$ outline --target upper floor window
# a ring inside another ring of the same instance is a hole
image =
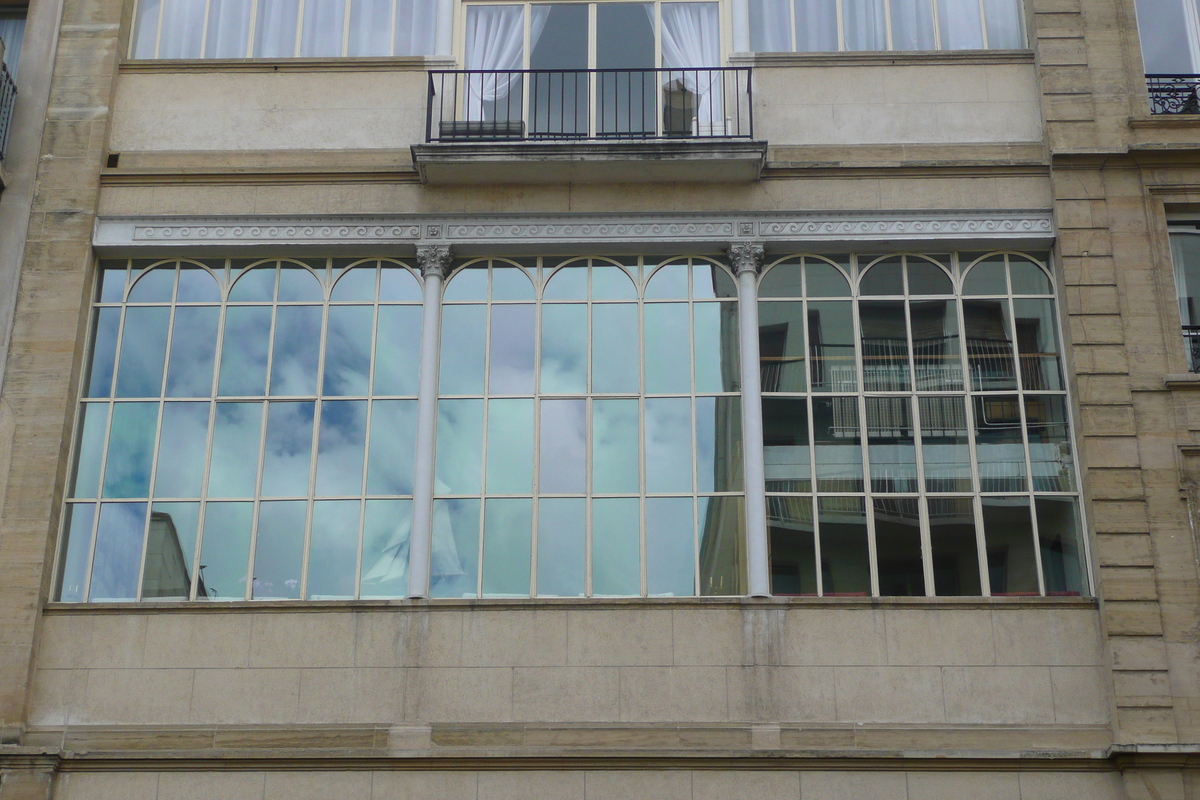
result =
[[[1138,29],[1143,53],[1145,72],[1149,75],[1161,74],[1188,75],[1200,72],[1200,16],[1196,0],[1136,0]]]
[[[439,0],[140,0],[137,7],[130,54],[136,59],[263,58],[427,55],[435,52]]]
[[[4,57],[3,62],[9,71],[15,78],[21,51],[27,13],[24,8],[14,9],[7,9],[0,7],[0,40],[3,44]]]
[[[993,49],[1024,48],[1026,40],[1020,0],[749,0],[750,49],[755,52],[906,51]]]
[[[1183,337],[1187,350],[1189,372],[1200,372],[1200,227],[1180,227],[1171,229],[1170,237],[1175,280]]]

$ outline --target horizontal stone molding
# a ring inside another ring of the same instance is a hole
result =
[[[728,60],[731,66],[752,65],[762,67],[799,67],[896,66],[937,65],[941,66],[960,65],[1035,64],[1034,50],[1028,49],[1002,50],[991,50],[894,51],[847,51],[832,53],[785,52],[739,53],[731,54]]]
[[[755,239],[774,252],[815,247],[872,245],[875,249],[909,249],[923,244],[1012,247],[1046,246],[1054,236],[1051,210],[1014,210],[1010,211],[946,211],[741,214],[445,215],[374,215],[290,217],[253,216],[205,217],[100,217],[95,224],[93,243],[102,256],[149,250],[167,251],[228,250],[236,248],[354,248],[378,253],[409,254],[420,244],[450,244],[461,254],[552,248],[563,250],[670,250],[719,251],[736,239]]]
[[[122,73],[176,73],[247,72],[356,72],[379,71],[425,71],[431,69],[454,69],[457,63],[453,56],[399,56],[395,57],[340,57],[318,58],[240,59],[167,59],[122,61],[119,68]]]

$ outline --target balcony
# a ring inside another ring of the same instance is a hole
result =
[[[1182,333],[1187,351],[1189,372],[1196,374],[1200,374],[1200,326],[1190,325],[1182,326]]]
[[[1175,114],[1200,114],[1200,96],[1196,93],[1200,85],[1200,75],[1190,74],[1155,74],[1146,76],[1152,115]]]
[[[729,68],[592,70],[433,71],[429,72],[425,144],[412,147],[415,166],[426,183],[493,183],[693,181],[722,182],[757,180],[765,160],[766,142],[754,141],[750,67]]]

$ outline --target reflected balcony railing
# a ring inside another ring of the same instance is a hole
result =
[[[751,68],[743,67],[673,69],[505,70],[429,71],[426,142],[432,142],[699,139],[749,139],[753,136]]]
[[[0,60],[0,161],[3,161],[6,151],[9,131],[12,125],[17,91],[14,81],[6,66]],[[0,47],[0,59],[4,48]]]
[[[1182,326],[1182,333],[1187,350],[1189,371],[1192,373],[1200,373],[1200,326],[1189,326]]]
[[[1200,87],[1200,75],[1192,74],[1154,74],[1146,76],[1150,102],[1151,113],[1156,115],[1169,114],[1200,114],[1200,96],[1196,93]]]

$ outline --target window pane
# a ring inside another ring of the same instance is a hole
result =
[[[867,522],[864,500],[860,497],[820,497],[819,502],[819,533],[823,595],[828,596],[866,596],[871,594],[871,582]]]
[[[116,346],[121,316],[121,308],[102,308],[97,313],[97,318],[93,333],[92,358],[87,393],[87,397],[110,397],[111,395]]]
[[[804,296],[802,285],[802,258],[795,258],[788,261],[771,266],[760,280],[758,298],[800,298]],[[764,305],[760,304],[760,316]]]
[[[540,411],[540,457],[539,488],[542,493],[583,493],[585,489],[586,459],[586,401],[581,400],[542,400]]]
[[[981,497],[990,589],[992,595],[1035,595],[1039,592],[1030,503],[1029,497]]]
[[[326,395],[367,395],[370,374],[374,311],[372,306],[330,307],[324,369],[323,390]]]
[[[198,530],[199,503],[154,503],[151,510],[142,580],[142,598],[186,600],[190,597],[193,564]]]
[[[967,498],[928,498],[926,502],[930,532],[935,593],[940,596],[982,595],[979,571],[978,551],[972,499]]]
[[[1025,47],[1025,35],[1020,5],[1018,0],[983,0],[987,27],[988,47],[992,49],[1017,49]]]
[[[299,599],[307,509],[306,501],[275,501],[260,503],[254,562],[252,598],[257,599]]]
[[[400,56],[413,55],[430,55],[436,52],[438,3],[431,0],[396,0],[396,11],[394,55]]]
[[[977,457],[979,462],[980,490],[987,492],[1026,491],[1025,449],[1022,442],[1020,410],[1017,397],[1009,395],[974,397],[974,407]]]
[[[1048,276],[1040,267],[1028,259],[1015,255],[1009,255],[1008,260],[1013,294],[1052,294],[1053,290]]]
[[[330,401],[326,400],[322,405],[318,446],[316,482],[316,496],[359,495],[362,491],[366,433],[367,401]],[[398,448],[392,452],[398,457],[401,452]]]
[[[72,487],[70,493],[70,497],[93,498],[98,497],[101,463],[107,431],[109,406],[105,404],[90,403],[82,405],[79,426],[80,433],[77,447],[76,462]]]
[[[759,302],[759,339],[761,388],[763,392],[803,392],[806,388],[804,361],[805,351],[804,334],[805,322],[803,302]]]
[[[379,395],[416,395],[419,376],[419,356],[422,335],[421,330],[422,309],[418,306],[379,306],[374,375],[374,394]],[[452,308],[447,306],[442,313],[450,313]],[[446,381],[444,372],[441,380]],[[443,343],[447,334],[443,333]]]
[[[1011,322],[1007,300],[996,300],[963,300],[963,306],[968,362],[971,375],[971,388],[978,391],[1016,389],[1016,378],[1012,351]]]
[[[900,296],[904,295],[903,257],[895,256],[880,261],[867,269],[860,280],[860,294],[867,296]]]
[[[1063,378],[1053,300],[1014,299],[1014,316],[1018,352],[1020,357],[1022,388],[1026,390],[1062,390],[1066,388]]]
[[[929,0],[890,0],[892,31],[892,46],[893,50],[927,51],[936,49],[933,21],[933,3]]]
[[[857,390],[858,385],[855,352],[852,304],[848,301],[810,302],[808,306],[808,333],[811,364],[812,388],[814,392],[848,392]]]
[[[360,501],[356,500],[317,501],[313,505],[313,515],[308,572],[307,595],[308,599],[345,599],[354,597],[358,549]]]
[[[478,555],[480,528],[480,501],[476,499],[435,500],[434,509],[430,596],[435,597],[477,597]],[[370,508],[368,508],[368,522],[370,519]]]
[[[136,599],[147,508],[147,503],[103,503],[101,508],[92,567],[89,595],[89,602],[130,601]]]
[[[277,274],[277,270],[273,263],[248,269],[238,277],[236,267],[234,272],[235,282],[231,289],[228,299],[232,302],[272,302],[275,298],[275,290]]]
[[[486,307],[481,305],[451,306],[443,308],[441,352],[441,367],[439,371],[440,390],[443,395],[468,394],[482,394],[485,356]],[[461,275],[454,280],[461,280]]]
[[[764,451],[766,483],[766,490],[770,492],[811,492],[810,442],[808,425],[807,402],[804,398],[773,398],[765,397],[762,401]]]
[[[860,321],[862,333],[864,388],[868,391],[907,391],[911,385],[908,360],[907,326],[903,301],[860,301]]]
[[[685,394],[691,392],[691,356],[689,344],[691,337],[688,315],[689,304],[679,303],[654,303],[644,305],[645,343],[645,385],[647,394]]]
[[[532,28],[542,33],[532,45],[529,64],[531,70],[553,70],[557,72],[544,72],[531,76],[530,102],[531,128],[536,133],[551,133],[586,134],[588,127],[588,91],[586,77],[578,73],[562,73],[557,70],[579,70],[588,68],[588,6],[583,4],[540,4],[532,6]]]
[[[983,48],[982,29],[978,0],[938,0],[938,18],[941,41],[941,49],[979,49]]]
[[[486,490],[488,494],[530,494],[533,489],[534,399],[493,399],[488,402],[488,425]]]
[[[696,422],[697,490],[701,492],[741,491],[742,487],[742,423],[740,411],[740,397],[702,397],[696,399]]]
[[[639,499],[635,498],[597,499],[592,501],[592,593],[598,596],[620,596],[639,595],[641,590],[640,511]]]
[[[638,307],[633,304],[598,304],[592,306],[592,391],[596,393],[637,393],[639,387],[638,364]],[[543,307],[543,315],[551,308]]]
[[[157,397],[161,395],[163,370],[170,314],[170,309],[166,307],[133,307],[127,309],[120,355],[115,397]]]
[[[588,300],[588,270],[577,264],[558,269],[550,276],[543,292],[543,300]]]
[[[633,300],[637,298],[637,290],[628,273],[622,268],[615,266],[596,265],[591,268],[592,296],[593,300]]]
[[[315,306],[286,306],[277,308],[271,374],[271,394],[275,396],[286,395],[315,395],[317,390],[317,379],[322,319],[322,308]]]
[[[484,541],[483,596],[530,596],[532,530],[532,502],[527,499],[487,499],[484,505]]]
[[[178,307],[175,312],[166,389],[166,397],[208,397],[212,394],[213,373],[220,310],[216,307]]]
[[[646,492],[651,493],[688,493],[692,491],[692,432],[691,401],[686,398],[661,398],[645,400],[645,458]]]
[[[1136,5],[1138,30],[1141,40],[1146,74],[1194,74],[1200,66],[1195,63],[1189,34],[1192,29],[1189,17],[1191,0],[1137,0]]]
[[[133,59],[149,59],[154,58],[156,41],[158,29],[158,21],[161,5],[161,0],[139,0],[134,24],[132,54]]]
[[[744,579],[745,563],[744,545],[745,537],[744,522],[745,518],[743,497],[702,497],[698,499],[700,527],[700,542],[699,565],[702,596],[736,595],[745,593]]]
[[[56,600],[63,602],[81,602],[86,599],[84,595],[88,572],[88,561],[90,556],[93,524],[96,505],[92,503],[67,504],[63,526],[63,539],[60,546],[58,586]]]
[[[225,325],[219,383],[219,394],[226,396],[262,396],[265,391],[268,345],[270,334],[272,313],[270,307],[233,307],[226,311]]]
[[[255,30],[254,58],[282,58],[291,57],[295,54],[298,4],[295,0],[260,0]]]
[[[204,530],[199,571],[202,589],[198,588],[197,597],[201,596],[203,589],[209,600],[243,600],[246,592],[246,580],[253,510],[253,504],[248,502],[234,503],[210,503],[206,505]]]
[[[879,589],[881,596],[922,596],[926,594],[920,531],[920,517],[917,498],[877,498],[873,500],[874,514],[874,524],[879,580]]]
[[[882,493],[914,493],[918,491],[914,434],[911,415],[911,400],[907,397],[867,397],[865,401],[867,418],[868,446],[872,491]]]
[[[210,409],[210,403],[206,402],[164,403],[154,490],[155,497],[199,498],[201,494],[207,445]]]
[[[539,500],[537,592],[538,596],[583,596],[585,592],[585,500],[581,498],[553,498]]]
[[[802,52],[827,52],[839,50],[836,0],[795,0],[796,50]]]
[[[1047,595],[1069,595],[1074,596],[1082,594],[1085,585],[1081,531],[1077,499],[1070,497],[1036,497],[1035,503],[1044,582]]]
[[[812,497],[767,496],[767,512],[769,531],[771,590],[773,595],[796,596],[811,596],[817,594],[815,536]]]
[[[107,460],[105,470],[103,496],[109,498],[148,497],[158,413],[158,403],[117,403],[113,408]]]
[[[312,447],[315,404],[311,402],[271,402],[268,408],[267,429],[263,465],[263,472],[261,492],[263,497],[303,497],[309,493],[309,481]]]
[[[365,505],[360,592],[362,598],[404,597],[408,590],[407,584],[411,522],[411,500],[367,500]],[[446,504],[460,501],[435,501],[434,517],[433,557],[431,561],[431,584],[435,586],[462,575],[462,569],[456,551],[454,534],[450,531]],[[476,546],[478,533],[478,506],[476,501],[474,516]],[[470,593],[474,594],[475,581],[473,572],[470,578]],[[472,548],[470,563],[474,563],[475,554]]]
[[[492,310],[489,373],[489,390],[492,395],[532,394],[534,390],[534,366],[535,336],[534,307],[530,305],[493,305]],[[584,355],[579,355],[579,370],[582,377]]]
[[[373,401],[371,424],[370,451],[368,462],[367,493],[374,495],[412,495],[416,425],[416,401]]]
[[[789,5],[791,0],[749,0],[750,49],[754,52],[785,52],[792,50],[790,35],[791,22]]]
[[[639,416],[638,401],[634,399],[598,399],[593,401],[592,424],[592,492],[599,494],[637,493],[639,489]]]
[[[646,502],[646,558],[647,592],[649,596],[690,596],[695,594],[695,537],[692,498],[648,498]]]
[[[1076,490],[1070,431],[1067,417],[1066,398],[1061,395],[1035,395],[1025,397],[1026,425],[1028,433],[1031,463],[1035,491],[1068,492]]]
[[[483,400],[440,400],[437,434],[436,463],[436,493],[441,494],[477,494],[481,489]]]
[[[584,394],[587,390],[587,306],[583,304],[555,304],[542,307],[540,389],[543,394]],[[636,321],[633,328],[633,342],[636,343]],[[604,360],[610,359],[612,354],[606,353]],[[598,306],[597,311],[612,307]]]
[[[833,265],[811,259],[806,259],[805,264],[806,286],[806,293],[809,298],[822,297],[850,297],[849,285],[843,272]]]
[[[210,3],[205,58],[243,58],[247,56],[250,17],[252,0],[209,0]]]
[[[972,472],[967,421],[963,397],[918,397],[921,430],[922,452],[926,491],[933,492],[969,492],[973,490]]]
[[[250,497],[254,496],[258,467],[259,444],[262,420],[262,403],[217,403],[209,474],[208,493],[209,497]]]
[[[917,390],[927,391],[960,391],[963,387],[959,329],[956,304],[952,301],[910,301],[910,317]]]
[[[857,397],[832,397],[828,398],[813,398],[813,431],[817,486],[818,491],[825,492],[849,491],[854,492],[863,492],[862,450]]]
[[[524,270],[513,266],[504,266],[497,264],[491,269],[491,300],[496,301],[534,300],[533,286]]]
[[[1007,293],[1007,281],[1005,273],[1005,258],[1001,255],[994,255],[983,260],[971,267],[964,282],[963,294],[967,296],[994,295],[1003,295]]]
[[[842,5],[846,50],[858,50],[875,51],[887,49],[887,34],[886,19],[883,0],[843,0]]]
[[[300,57],[335,57],[342,55],[342,44],[345,15],[345,0],[304,0],[305,15],[300,52]]]
[[[199,58],[201,54],[201,42],[204,30],[205,0],[165,0],[163,7],[163,16],[160,34],[159,58],[180,59],[192,59]]]
[[[727,392],[736,391],[740,385],[737,305],[733,303],[698,303],[693,306],[694,322],[695,382],[697,392]]]

